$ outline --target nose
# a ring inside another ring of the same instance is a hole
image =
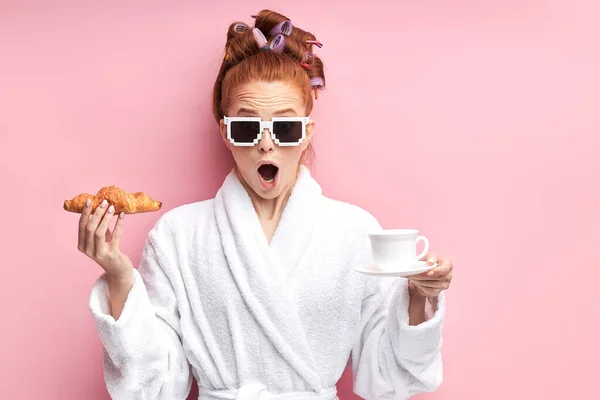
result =
[[[262,153],[269,153],[274,151],[275,145],[271,137],[271,134],[267,128],[263,132],[262,137],[258,144],[258,150]]]

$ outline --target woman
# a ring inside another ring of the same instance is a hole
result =
[[[255,16],[255,28],[237,22],[229,28],[225,57],[214,88],[214,113],[224,140],[236,164],[213,199],[180,206],[164,214],[150,231],[138,270],[118,248],[124,219],[120,214],[112,234],[108,226],[115,209],[105,203],[91,215],[89,204],[83,211],[79,227],[79,249],[99,264],[105,272],[94,285],[89,302],[104,349],[105,380],[109,392],[114,399],[185,399],[190,390],[192,372],[199,383],[200,399],[337,399],[335,386],[351,358],[355,392],[364,399],[403,398],[436,389],[442,380],[441,331],[445,313],[443,291],[450,283],[452,266],[448,260],[430,253],[428,260],[439,264],[432,272],[399,280],[377,279],[356,273],[351,267],[372,262],[368,232],[381,229],[375,218],[358,207],[325,197],[306,167],[316,124],[309,117],[315,93],[326,84],[321,60],[311,52],[317,38],[293,26],[284,16],[265,10]]]

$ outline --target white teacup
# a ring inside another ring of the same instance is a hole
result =
[[[415,229],[388,229],[375,232],[369,233],[373,258],[376,267],[384,271],[403,270],[412,268],[422,257],[426,255],[429,248],[429,240],[424,236],[419,236],[419,231]],[[420,254],[417,254],[417,244],[422,241],[424,244],[424,248]]]

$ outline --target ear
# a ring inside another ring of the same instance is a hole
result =
[[[227,127],[224,122],[224,119],[221,119],[219,123],[220,133],[222,139],[227,147],[227,148],[231,150],[233,145],[232,144],[227,138]]]
[[[303,142],[302,143],[302,150],[304,151],[308,146],[311,142],[314,134],[315,128],[315,121],[311,119],[307,124],[306,127],[306,136]]]

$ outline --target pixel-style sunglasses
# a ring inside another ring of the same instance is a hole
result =
[[[299,146],[306,137],[306,125],[310,121],[310,117],[274,117],[269,121],[264,121],[259,117],[224,117],[224,123],[227,127],[227,139],[235,146],[254,146],[261,140],[264,129],[268,129],[271,135],[272,140],[279,146]]]

